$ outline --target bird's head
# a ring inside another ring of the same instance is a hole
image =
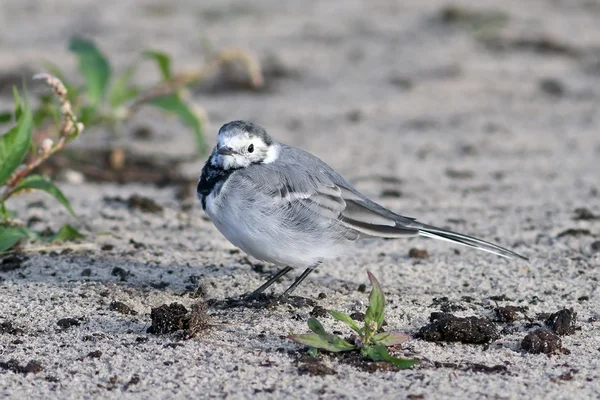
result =
[[[264,163],[271,163],[277,159],[279,151],[279,144],[273,140],[261,126],[245,121],[232,121],[222,126],[219,131],[216,145],[211,155],[211,164],[224,170],[244,168],[253,164]]]

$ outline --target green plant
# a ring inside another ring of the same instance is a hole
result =
[[[384,320],[385,299],[379,281],[368,271],[369,279],[373,287],[369,297],[369,305],[365,315],[363,327],[356,323],[349,315],[336,311],[328,311],[333,318],[344,323],[355,332],[349,341],[343,339],[336,335],[327,333],[321,323],[315,318],[311,317],[308,321],[308,326],[313,333],[303,334],[292,334],[287,337],[293,341],[310,347],[309,353],[315,357],[319,348],[331,352],[359,351],[364,355],[375,361],[386,361],[400,368],[408,368],[420,362],[418,360],[402,359],[391,356],[387,351],[387,347],[399,345],[409,340],[408,335],[397,332],[379,332]]]
[[[51,87],[53,94],[57,97],[60,104],[60,125],[58,139],[55,143],[51,138],[45,138],[37,149],[32,140],[33,121],[34,115],[27,101],[22,102],[18,91],[14,88],[14,100],[15,106],[13,116],[16,121],[15,126],[0,137],[0,252],[10,249],[22,239],[51,241],[60,240],[66,240],[83,237],[79,232],[69,225],[65,225],[56,233],[52,235],[45,235],[29,228],[13,218],[15,213],[7,209],[6,204],[7,200],[24,192],[32,190],[42,190],[54,197],[74,216],[74,212],[69,201],[55,184],[45,177],[37,174],[33,174],[32,171],[74,139],[82,132],[84,126],[77,118],[67,97],[68,93],[62,82],[56,77],[46,74],[41,74],[33,78],[44,80]],[[23,159],[28,161],[22,165]]]
[[[83,86],[78,86],[68,82],[59,68],[53,64],[48,66],[49,71],[63,81],[68,91],[68,99],[80,120],[88,129],[97,126],[108,129],[117,140],[123,137],[125,124],[144,106],[152,106],[177,117],[192,130],[195,139],[197,155],[204,156],[207,149],[204,138],[205,111],[186,100],[184,88],[199,82],[217,68],[240,64],[248,76],[249,85],[255,89],[263,84],[262,74],[259,64],[251,54],[238,49],[229,49],[217,53],[197,71],[174,74],[171,59],[166,53],[153,50],[143,51],[138,60],[118,74],[114,72],[110,62],[94,42],[75,36],[69,43],[69,49],[77,58],[80,73],[83,79]],[[40,96],[40,105],[34,112],[34,125],[40,132],[53,131],[52,122],[56,127],[59,111],[54,106],[49,96]],[[142,87],[133,83],[140,60],[150,60],[155,63],[160,74],[159,81],[146,87]],[[5,122],[10,118],[10,113],[4,112],[0,114],[0,123]],[[113,150],[120,150],[120,142],[112,143]],[[118,170],[120,165],[110,165]]]

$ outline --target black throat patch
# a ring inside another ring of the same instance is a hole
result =
[[[211,163],[211,158],[206,163],[202,170],[202,174],[197,186],[197,193],[200,198],[203,210],[206,210],[206,198],[218,185],[217,192],[222,186],[222,185],[236,169],[232,168],[227,170],[213,166]]]

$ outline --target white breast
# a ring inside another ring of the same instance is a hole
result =
[[[257,203],[269,200],[262,196],[254,196],[250,198],[241,198],[240,191],[233,187],[228,187],[230,182],[226,181],[218,196],[211,193],[206,199],[206,212],[219,231],[234,245],[255,258],[267,262],[282,266],[289,266],[303,268],[311,266],[325,259],[337,257],[346,250],[345,244],[346,240],[340,241],[326,236],[320,239],[314,235],[304,233],[295,230],[294,225],[281,220],[281,216],[271,212],[268,206],[260,207]]]

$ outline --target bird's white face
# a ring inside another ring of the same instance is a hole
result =
[[[256,163],[270,163],[276,160],[279,152],[279,145],[274,142],[268,144],[259,136],[251,134],[249,132],[235,128],[230,130],[221,130],[218,135],[217,144],[213,150],[211,157],[211,164],[216,167],[219,167],[225,170],[232,169],[244,168]]]

